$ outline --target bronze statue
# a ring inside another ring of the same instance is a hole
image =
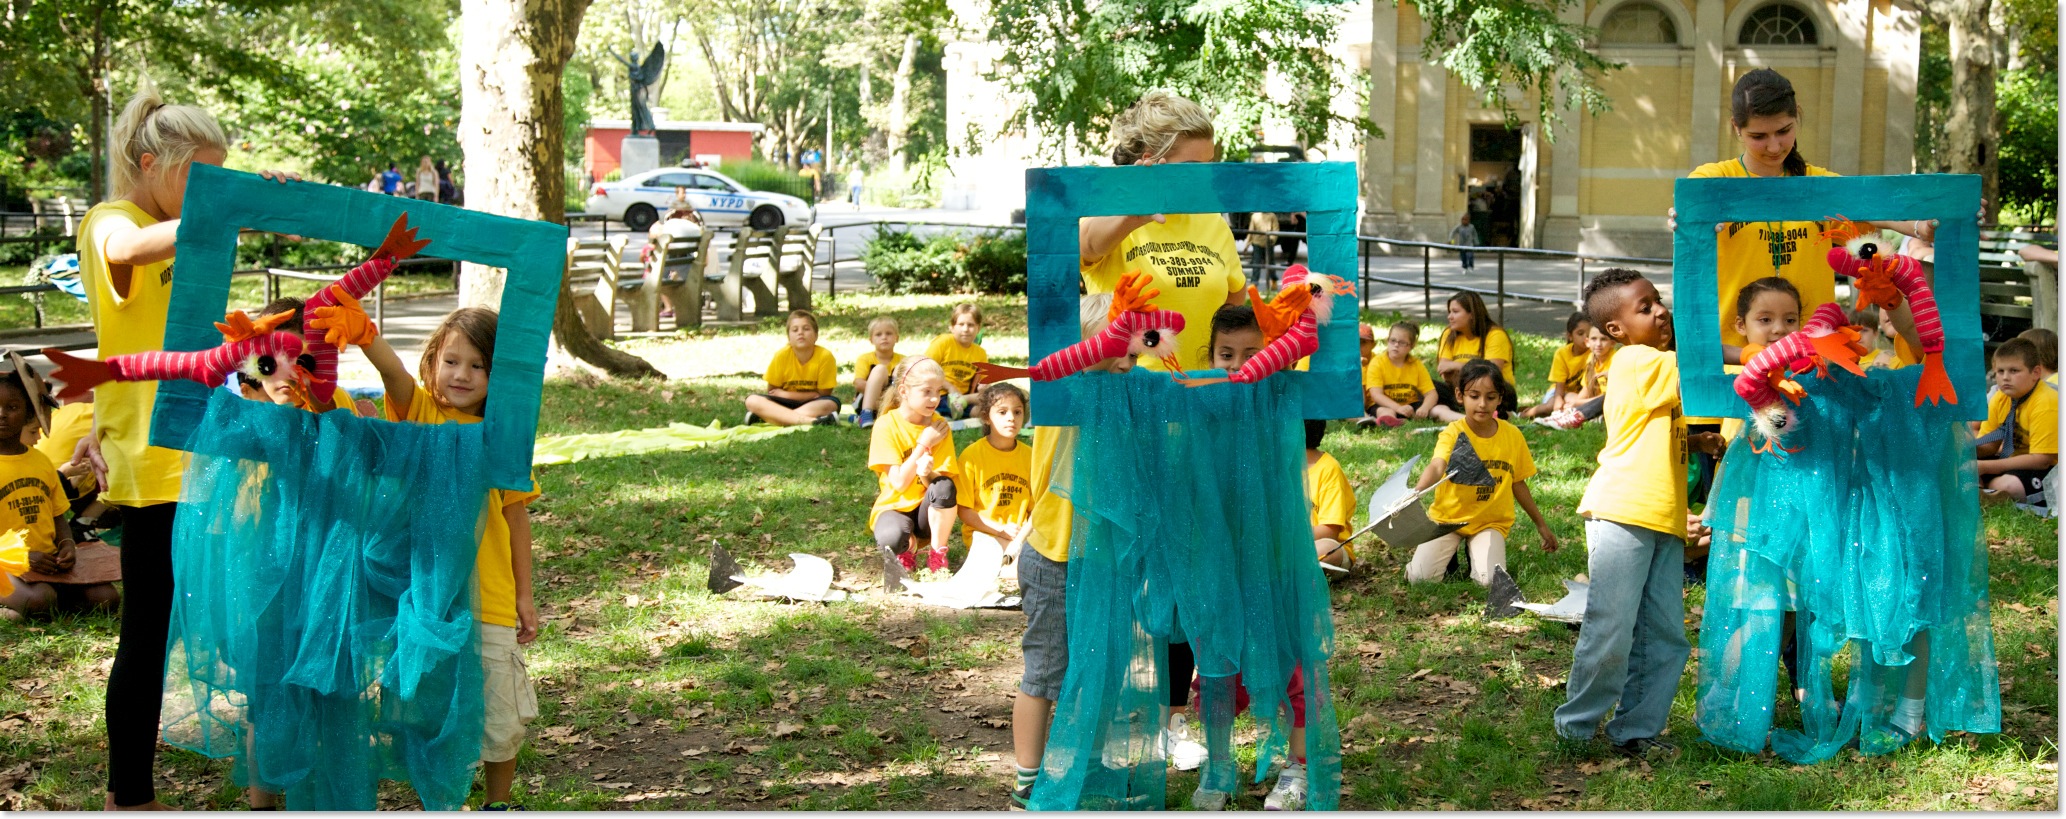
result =
[[[656,43],[643,62],[634,62],[632,58],[635,54],[617,58],[628,67],[631,102],[631,134],[636,135],[653,135],[656,128],[647,100],[648,89],[659,81],[664,72],[665,56],[662,44]]]

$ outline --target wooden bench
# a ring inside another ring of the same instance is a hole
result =
[[[87,208],[84,203],[76,202],[69,196],[60,196],[55,198],[37,198],[30,201],[31,211],[38,215],[32,226],[32,232],[45,224],[45,217],[55,217],[62,220],[64,236],[75,235],[78,218],[82,218]]]
[[[2039,262],[2026,262],[2017,253],[2025,244],[2053,242],[2053,235],[2017,230],[1981,230],[1979,240],[1980,309],[1984,328],[1991,340],[2003,340],[2024,329],[2035,326],[2056,329],[2057,291],[2057,272],[2053,266]]]
[[[570,285],[584,284],[593,278],[595,284],[586,292],[578,292],[576,307],[589,331],[595,337],[606,340],[615,338],[614,319],[623,267],[622,258],[628,237],[620,235],[605,240],[600,238],[569,238],[566,277]]]
[[[787,291],[789,310],[809,310],[811,302],[811,268],[814,263],[816,243],[822,231],[817,225],[803,226],[786,225],[769,230],[746,229],[737,235],[718,300],[718,318],[722,321],[742,321],[744,293],[751,292],[754,301],[753,314],[756,319],[777,317],[782,313],[775,290]],[[759,273],[750,275],[745,271],[748,263],[758,261]]]
[[[697,328],[702,326],[702,309],[707,283],[713,279],[705,273],[715,231],[706,229],[695,239],[678,239],[664,232],[654,239],[654,250],[645,280],[646,286],[633,296],[632,326],[635,332],[657,331],[660,296],[664,295],[674,304],[676,328]],[[716,276],[715,281],[722,282],[723,276]]]

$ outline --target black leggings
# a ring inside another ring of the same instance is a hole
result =
[[[1596,420],[1604,413],[1604,395],[1589,400],[1579,405],[1577,409],[1582,419],[1586,421]]]
[[[1168,650],[1170,675],[1168,704],[1173,708],[1182,708],[1188,705],[1191,679],[1195,671],[1194,655],[1187,643],[1169,643]]]
[[[108,747],[108,787],[118,807],[143,805],[155,801],[154,772],[164,685],[169,616],[175,594],[170,549],[177,504],[168,503],[144,507],[123,507],[120,558],[124,586],[118,647],[108,677],[105,712]]]
[[[874,527],[874,534],[878,547],[893,554],[905,552],[912,536],[929,540],[932,534],[928,511],[932,509],[952,509],[957,505],[955,484],[951,477],[937,475],[928,482],[923,502],[910,511],[885,510],[877,516]]]

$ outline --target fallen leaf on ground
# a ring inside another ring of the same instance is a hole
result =
[[[785,721],[778,721],[771,735],[776,738],[784,738],[796,734],[801,730],[800,727]]]
[[[1409,675],[1408,680],[1418,680],[1428,676],[1432,672],[1432,668],[1421,668]]]

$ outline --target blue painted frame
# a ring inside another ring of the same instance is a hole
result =
[[[214,322],[225,313],[240,227],[373,247],[380,245],[396,218],[406,212],[419,237],[432,240],[422,255],[505,268],[507,273],[489,385],[492,400],[483,421],[489,484],[500,489],[528,490],[547,345],[565,262],[568,229],[561,225],[512,218],[315,182],[273,182],[252,174],[196,163],[191,170],[176,245],[177,271],[172,290],[164,348],[169,351],[203,350],[222,343]],[[151,444],[183,451],[206,410],[209,388],[193,382],[173,381],[161,383],[152,417]]]
[[[1742,417],[1749,409],[1733,389],[1734,376],[1724,373],[1720,336],[1715,224],[1748,221],[1816,221],[1838,216],[1867,221],[1938,220],[1933,288],[1946,336],[1945,365],[1958,397],[1958,418],[1983,421],[1987,411],[1984,344],[1979,317],[1977,222],[1981,187],[1978,175],[1929,174],[1892,176],[1678,179],[1673,187],[1678,226],[1674,233],[1674,312],[1681,369],[1682,402],[1687,416]]]
[[[1356,169],[1352,163],[1328,163],[1187,163],[1150,166],[1045,168],[1027,170],[1028,312],[1030,361],[1037,361],[1082,339],[1079,321],[1080,245],[1079,218],[1157,213],[1307,212],[1308,267],[1318,272],[1353,280],[1356,274]],[[1307,372],[1287,370],[1272,377],[1302,379],[1304,387],[1303,417],[1313,419],[1351,418],[1362,414],[1360,361],[1356,335],[1357,303],[1352,295],[1339,296],[1330,322],[1320,327],[1320,345]],[[1068,379],[1033,384],[1032,422],[1037,425],[1071,425],[1078,423]],[[1167,377],[1137,369],[1133,377]]]

